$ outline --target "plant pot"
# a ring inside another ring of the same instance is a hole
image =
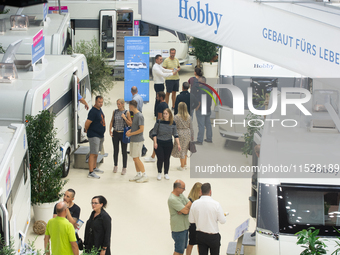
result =
[[[206,78],[216,78],[217,76],[218,62],[203,62],[203,73]]]
[[[194,67],[195,67],[197,63],[196,57],[192,55],[189,55],[188,65],[189,64],[193,65],[191,66]]]
[[[33,205],[33,208],[35,221],[41,220],[47,223],[52,217],[53,219],[53,210],[56,203],[57,202],[53,202],[51,203],[47,203],[37,204]]]

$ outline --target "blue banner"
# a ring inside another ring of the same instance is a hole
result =
[[[47,14],[48,12],[47,3],[44,3],[43,6],[43,21],[46,21]]]
[[[149,102],[149,37],[136,37],[126,36],[124,44],[124,76],[125,80],[124,85],[124,101],[132,101],[131,87],[136,86],[138,89],[138,94],[142,97],[144,102]]]
[[[32,44],[32,64],[34,64],[42,58],[45,54],[45,45],[44,43],[45,41],[43,36],[42,38],[34,47],[34,44]]]

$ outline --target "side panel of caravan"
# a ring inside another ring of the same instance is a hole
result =
[[[21,242],[25,240],[31,217],[30,218],[31,206],[31,199],[29,163],[27,137],[24,124],[12,124],[11,127],[5,126],[0,126],[0,209],[0,215],[1,227],[0,232],[6,243],[8,244],[11,237],[14,244],[14,249],[19,252],[21,248]]]

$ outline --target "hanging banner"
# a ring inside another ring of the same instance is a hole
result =
[[[131,87],[136,86],[138,89],[138,94],[142,97],[144,102],[149,102],[149,41],[149,37],[139,37],[125,36],[124,49],[124,65],[124,80],[125,78],[124,87],[124,101],[132,101]]]
[[[339,19],[338,15],[332,15],[316,9],[312,11],[316,12],[313,16],[309,8],[294,5],[295,14],[288,8],[293,6],[292,4],[282,7],[283,4],[269,4],[246,0],[199,0],[174,0],[170,1],[150,0],[142,0],[142,21],[165,27],[174,30],[231,48],[307,76],[314,77],[338,77],[340,70],[340,46]],[[166,9],[166,15],[163,14]],[[308,15],[312,17],[303,17]]]

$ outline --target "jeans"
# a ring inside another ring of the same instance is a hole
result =
[[[118,164],[119,145],[119,142],[121,145],[123,161],[123,168],[126,168],[127,166],[127,144],[122,142],[123,138],[123,132],[119,132],[113,131],[114,137],[112,138],[114,151],[114,166],[117,166]]]
[[[154,84],[154,89],[156,93],[156,97],[157,96],[157,92],[164,91],[164,84]],[[160,102],[155,99],[154,113],[157,118],[157,114],[156,109]]]
[[[155,151],[157,156],[157,165],[158,173],[162,173],[163,162],[164,164],[164,174],[168,174],[170,163],[170,158],[173,147],[173,146],[172,142],[168,144],[163,144],[158,142],[160,141],[157,141],[158,145],[158,147]]]
[[[204,138],[204,131],[206,128],[206,138],[208,141],[212,141],[212,126],[210,121],[210,117],[211,113],[207,113],[207,115],[202,115],[200,110],[199,110],[197,111],[196,112],[196,117],[198,125],[198,128],[197,141],[202,143]]]

